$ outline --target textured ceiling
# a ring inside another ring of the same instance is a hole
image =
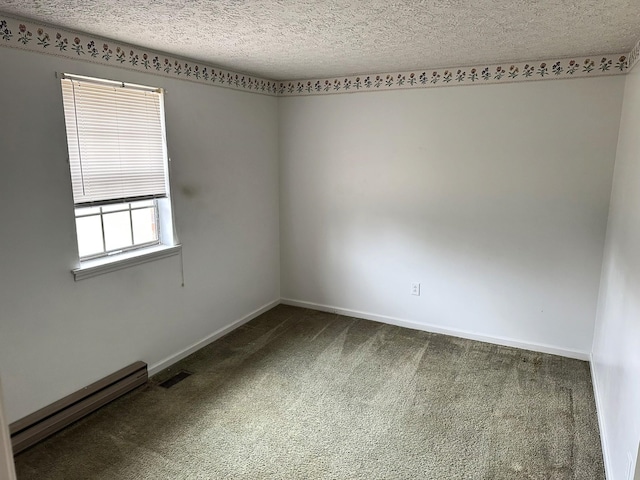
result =
[[[640,0],[301,0],[0,0],[0,11],[210,63],[221,67],[274,79],[296,79],[362,73],[403,71],[420,68],[507,62],[630,51],[640,35]]]

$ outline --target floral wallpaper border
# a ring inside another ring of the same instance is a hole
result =
[[[356,75],[341,77],[286,81],[276,81],[230,71],[193,61],[178,58],[118,42],[54,27],[41,25],[0,14],[0,46],[10,47],[112,66],[228,88],[275,96],[291,96],[328,94],[481,84],[509,83],[527,81],[623,74],[637,63],[640,56],[640,41],[630,53],[567,58],[542,61],[419,70],[395,73]]]
[[[631,70],[637,64],[640,59],[640,40],[639,40],[629,54],[628,65],[628,69]]]
[[[0,14],[0,46],[16,48],[117,67],[207,84],[268,95],[277,95],[277,81],[229,71],[194,61],[178,58],[123,43],[49,26],[41,26],[28,21],[20,20]]]
[[[624,54],[601,55],[532,62],[508,63],[478,66],[407,71],[398,73],[359,75],[295,81],[278,82],[278,96],[288,96],[339,93],[362,91],[374,91],[481,84],[511,83],[516,82],[568,78],[579,78],[621,74],[626,74],[628,55]]]

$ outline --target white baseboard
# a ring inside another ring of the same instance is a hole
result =
[[[590,353],[530,342],[524,342],[503,337],[483,335],[471,332],[428,324],[382,315],[292,299],[284,298],[268,303],[243,317],[220,329],[188,347],[172,355],[149,367],[149,377],[159,372],[207,345],[281,303],[288,305],[328,312],[375,321],[407,328],[448,335],[478,341],[567,357],[587,361],[591,359]],[[599,410],[598,397],[595,391],[596,385],[594,377],[594,394],[596,398],[596,405]],[[602,424],[601,429],[601,436],[604,440]],[[594,374],[592,366],[592,378]]]
[[[609,452],[608,448],[605,421],[603,413],[603,407],[601,397],[600,397],[596,371],[595,370],[595,366],[592,353],[590,356],[590,368],[597,415],[603,457],[605,470],[605,478],[610,478],[609,474],[612,470],[610,460],[608,453]]]
[[[489,343],[532,351],[557,355],[586,361],[590,360],[590,354],[587,352],[569,349],[548,345],[522,341],[502,337],[486,335],[450,328],[387,316],[326,305],[286,298],[282,298],[281,303],[283,304],[339,314],[419,330]]]
[[[255,318],[263,313],[280,304],[280,299],[268,303],[226,326],[216,331],[181,351],[168,357],[149,367],[148,372],[149,376],[152,376],[195,352],[235,329]]]

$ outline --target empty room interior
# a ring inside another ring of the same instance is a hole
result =
[[[510,2],[505,0],[459,1],[188,1],[91,2],[0,0],[0,269],[0,479],[433,479],[640,480],[640,5],[635,0]]]

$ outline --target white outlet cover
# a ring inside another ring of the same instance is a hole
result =
[[[414,295],[419,296],[420,294],[420,283],[412,283],[411,286],[411,294]]]

